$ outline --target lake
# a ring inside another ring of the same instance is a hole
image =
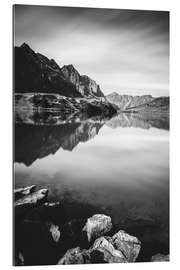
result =
[[[119,227],[136,236],[142,241],[142,248],[138,260],[143,261],[149,260],[151,256],[157,253],[169,253],[169,123],[156,119],[149,119],[130,114],[119,114],[110,119],[91,119],[59,123],[51,124],[43,119],[35,118],[30,122],[26,121],[17,121],[15,128],[15,188],[34,184],[40,187],[49,189],[49,201],[59,201],[67,205],[74,205],[67,214],[71,218],[91,215],[98,212],[110,215],[115,226]]]

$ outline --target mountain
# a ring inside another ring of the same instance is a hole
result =
[[[150,95],[135,96],[127,95],[119,95],[118,93],[114,92],[106,96],[106,98],[110,103],[114,104],[121,110],[125,110],[130,107],[134,107],[138,106],[142,104],[144,104],[153,100],[155,99]]]
[[[145,113],[152,114],[158,113],[165,114],[169,114],[169,97],[159,97],[157,98],[153,98],[153,100],[145,103],[134,106],[131,106],[127,108],[126,109],[127,112],[143,113],[144,115]]]
[[[14,59],[15,69],[15,92],[19,92],[23,93],[28,92],[39,92],[50,93],[52,92],[71,97],[71,96],[76,97],[81,97],[81,94],[77,91],[75,86],[73,84],[66,80],[60,68],[56,62],[52,59],[50,60],[46,57],[41,54],[34,52],[28,45],[24,43],[21,47],[15,47]]]
[[[68,97],[104,97],[104,95],[100,89],[100,86],[92,79],[85,75],[81,76],[77,70],[71,65],[64,66],[61,68],[53,59],[49,59],[45,56],[39,53],[35,53],[25,42],[19,47],[15,47],[14,59],[15,69],[15,92],[23,93],[30,92],[55,93]]]
[[[74,84],[78,92],[80,92],[81,95],[87,97],[104,97],[104,95],[102,91],[100,90],[100,86],[93,80],[89,77],[85,75],[80,75],[78,71],[75,69],[73,65],[64,65],[61,70],[63,73],[66,79],[73,84]]]
[[[156,98],[151,96],[152,95],[133,96],[127,95],[120,95],[114,92],[114,93],[107,95],[106,98],[107,100],[116,106],[117,106],[118,110],[125,112],[137,113],[146,114],[156,114],[156,118],[158,114],[165,114],[169,115],[169,97],[160,97]]]

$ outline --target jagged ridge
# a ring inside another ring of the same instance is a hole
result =
[[[25,42],[19,47],[15,47],[15,86],[15,92],[34,92],[53,93],[57,93],[69,97],[104,97],[104,95],[100,89],[100,86],[92,79],[85,75],[81,76],[77,70],[71,65],[64,66],[61,68],[53,59],[49,59],[45,56],[39,53],[35,53]]]
[[[116,93],[113,93],[106,96],[106,99],[113,104],[117,106],[117,108],[121,111],[137,113],[146,113],[150,114],[155,113],[165,113],[169,114],[169,97],[160,97],[156,98],[151,96],[152,95],[133,96],[125,95],[120,95]]]
[[[115,104],[119,109],[124,110],[130,107],[134,107],[138,106],[142,104],[144,104],[153,100],[154,98],[150,95],[135,96],[127,95],[119,95],[118,93],[114,92],[106,96],[106,99],[113,104]]]

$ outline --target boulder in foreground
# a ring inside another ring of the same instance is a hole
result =
[[[99,237],[105,234],[111,230],[112,228],[111,217],[107,216],[103,214],[96,214],[89,218],[88,219],[83,229],[83,233],[84,231],[87,235],[88,241],[91,242],[91,240],[94,240]]]
[[[128,262],[135,262],[137,258],[141,248],[141,243],[138,239],[138,238],[129,234],[122,230],[120,230],[114,235],[113,236],[110,241],[115,248],[123,253],[125,257]]]
[[[111,238],[109,237],[99,237],[94,243],[92,249],[91,256],[94,262],[97,263],[121,263],[126,262],[126,259],[123,254],[120,250],[115,249],[111,242]]]
[[[135,262],[140,250],[141,246],[141,242],[135,237],[130,235],[123,231],[120,231],[112,237],[106,236],[108,237],[103,236],[97,239],[89,250],[83,249],[79,247],[74,248],[67,251],[63,257],[59,260],[58,264],[72,264],[105,263],[122,263]]]

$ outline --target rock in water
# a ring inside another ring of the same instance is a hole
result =
[[[36,187],[36,185],[30,185],[32,186],[28,186],[23,188],[18,188],[14,190],[15,200],[22,198],[24,196],[28,195],[34,191]]]
[[[141,242],[137,239],[139,238],[130,235],[124,231],[123,230],[119,230],[115,235],[114,234],[110,241],[114,247],[116,249],[122,252],[128,262],[135,262],[137,258],[141,248]]]
[[[46,202],[45,201],[44,206],[49,207],[53,207],[51,208],[56,207],[60,206],[60,202]]]
[[[95,240],[94,244],[88,250],[78,247],[68,250],[63,257],[59,260],[58,264],[76,264],[99,263],[126,263],[135,261],[139,253],[141,245],[140,241],[135,237],[128,234],[123,231],[120,231],[112,237],[107,236],[105,237],[103,236]]]
[[[103,214],[96,214],[89,218],[88,219],[83,229],[84,232],[86,232],[89,243],[92,240],[97,238],[105,234],[110,231],[112,227],[111,219],[112,218]]]
[[[169,253],[168,255],[160,254],[161,253],[157,254],[153,256],[152,255],[151,262],[158,262],[169,261]]]
[[[92,249],[91,256],[91,260],[95,263],[105,262],[106,263],[120,263],[127,262],[126,259],[121,251],[114,248],[114,247],[110,242],[109,240],[112,238],[108,237],[99,237],[94,243]]]
[[[83,264],[90,263],[90,256],[89,251],[85,250],[83,250],[79,247],[75,247],[77,248],[70,249],[66,252],[62,259],[59,260],[58,265],[62,265],[75,264]]]
[[[49,224],[49,230],[51,234],[54,241],[57,242],[59,241],[61,233],[60,235],[60,233],[59,226],[54,224]]]
[[[24,266],[24,258],[21,252],[18,252],[17,258],[15,260],[15,266]]]
[[[36,191],[31,194],[27,195],[20,199],[15,202],[15,207],[20,206],[35,205],[41,202],[47,197],[48,191],[47,189],[43,189]]]

